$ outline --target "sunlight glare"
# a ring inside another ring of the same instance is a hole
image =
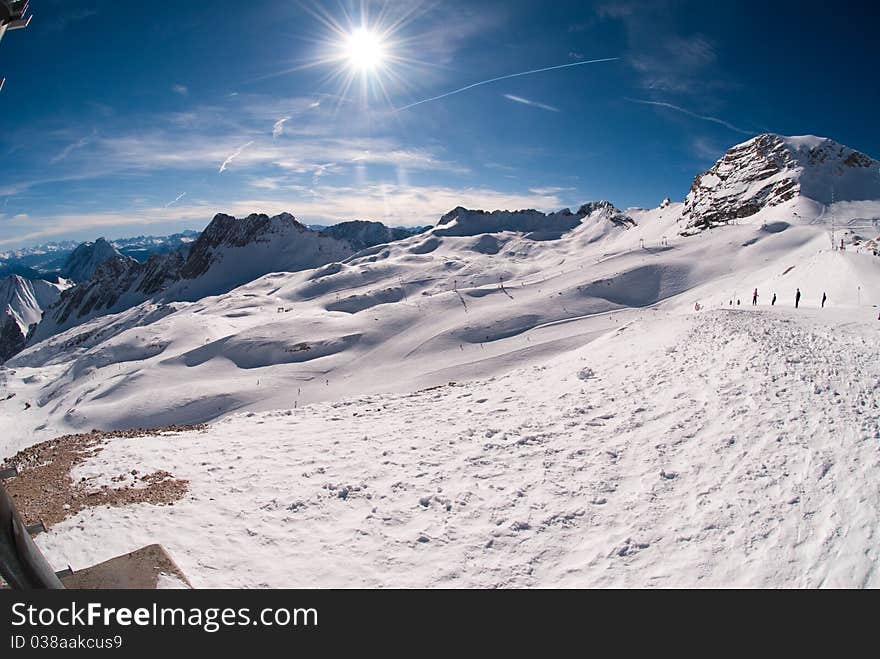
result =
[[[381,66],[385,57],[385,50],[384,45],[378,35],[365,28],[358,28],[351,33],[346,40],[344,48],[345,58],[352,69],[365,73],[372,71]]]

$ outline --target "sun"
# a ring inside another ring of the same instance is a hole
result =
[[[391,0],[335,0],[340,9],[331,12],[326,5],[334,4],[317,0],[301,0],[305,9],[321,28],[315,31],[315,48],[311,56],[301,65],[282,73],[286,73],[314,67],[325,68],[325,77],[318,83],[323,87],[336,87],[329,95],[336,98],[338,108],[359,96],[361,106],[366,107],[376,101],[382,101],[392,108],[391,97],[411,86],[430,66],[420,58],[424,37],[414,31],[427,14],[430,6],[423,0],[396,3]]]
[[[361,27],[354,30],[346,37],[343,47],[343,56],[349,67],[354,71],[365,74],[375,71],[382,66],[386,58],[386,45],[377,33],[366,28]]]

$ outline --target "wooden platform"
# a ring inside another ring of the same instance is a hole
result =
[[[166,583],[173,584],[177,581],[180,588],[193,588],[188,579],[161,545],[153,544],[93,566],[79,570],[60,579],[67,589],[129,589],[148,590],[157,588],[161,578],[167,579]]]

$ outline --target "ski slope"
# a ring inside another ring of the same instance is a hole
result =
[[[206,423],[204,431],[106,436],[74,466],[69,487],[78,497],[77,510],[37,540],[55,565],[87,566],[154,541],[165,545],[196,587],[711,587],[876,587],[880,481],[880,259],[872,253],[880,210],[871,159],[826,140],[778,137],[743,144],[697,180],[687,202],[621,211],[604,201],[586,204],[575,212],[453,210],[430,230],[303,271],[270,273],[220,295],[171,301],[149,300],[46,337],[0,368],[0,455],[69,433]],[[149,487],[154,475],[185,495],[169,507],[139,502],[117,507],[79,504],[101,488]],[[849,198],[819,198],[838,161],[851,168]]]
[[[512,231],[482,233],[482,222],[475,227],[441,225],[438,230],[360,252],[347,260],[303,272],[270,274],[225,294],[192,302],[144,303],[118,314],[97,318],[39,343],[14,357],[0,373],[0,384],[17,398],[14,404],[0,404],[5,454],[55,435],[94,428],[117,429],[207,422],[238,411],[267,411],[373,393],[400,393],[457,381],[488,377],[580,347],[648,307],[674,311],[750,302],[755,286],[765,303],[775,291],[781,304],[791,305],[796,287],[802,288],[804,307],[818,306],[823,290],[829,295],[829,308],[858,307],[868,319],[879,302],[878,258],[855,252],[832,252],[825,225],[797,224],[776,219],[707,230],[695,236],[680,237],[680,203],[648,211],[631,211],[635,227],[611,221],[615,214],[599,208],[572,231],[552,240]]]
[[[600,338],[563,355],[501,375],[408,394],[367,395],[291,409],[233,415],[201,432],[132,440],[116,439],[74,471],[74,480],[96,485],[115,477],[131,483],[130,471],[166,470],[190,482],[188,494],[172,507],[89,508],[38,538],[41,547],[57,565],[85,566],[151,542],[162,542],[198,587],[880,587],[877,538],[880,512],[880,326],[855,309],[829,310],[758,307],[682,313],[640,309],[626,322],[612,322]]]

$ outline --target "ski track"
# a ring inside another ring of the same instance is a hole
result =
[[[240,414],[220,421],[206,432],[109,442],[105,450],[79,467],[74,476],[101,480],[132,470],[164,469],[191,481],[189,494],[177,505],[87,509],[37,539],[55,565],[85,566],[152,542],[164,543],[196,587],[877,587],[880,581],[876,570],[880,464],[880,353],[877,328],[863,323],[833,324],[820,312],[761,308],[680,315],[649,312],[579,350],[497,377],[402,395],[375,395],[281,411]]]

